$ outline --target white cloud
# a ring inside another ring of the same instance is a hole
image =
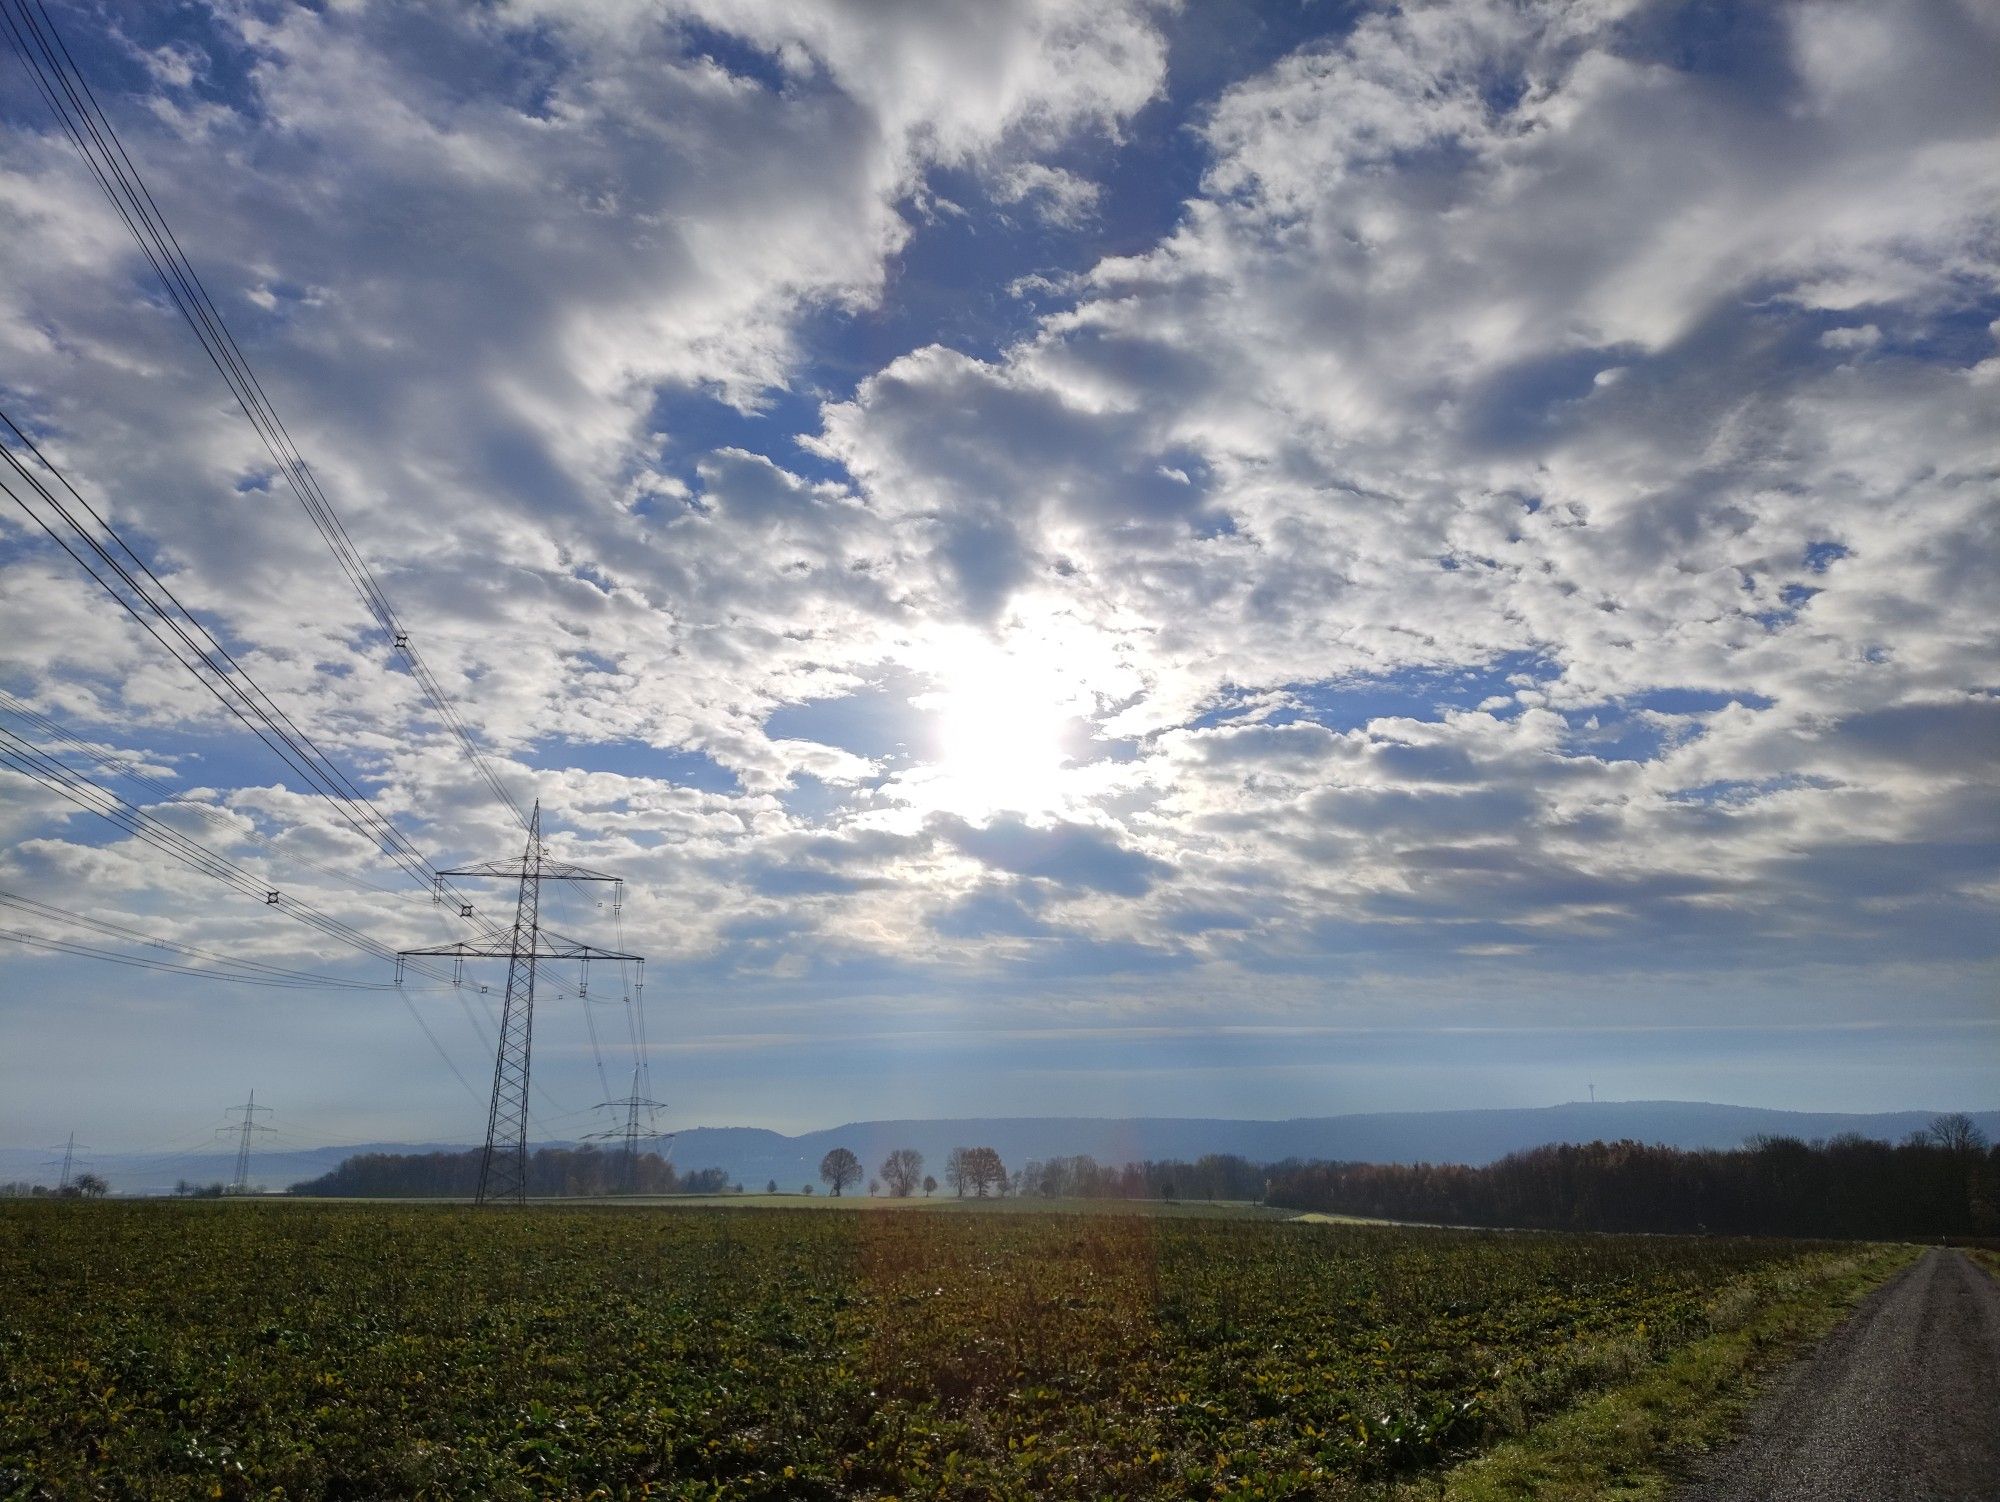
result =
[[[1165,46],[1144,6],[524,5],[414,19],[394,6],[217,14],[252,92],[218,105],[203,60],[178,50],[119,119],[300,441],[438,667],[583,858],[631,876],[635,933],[678,963],[817,975],[873,963],[956,977],[1035,963],[1062,1005],[1118,993],[1118,967],[1158,964],[1157,1004],[1309,1005],[1330,965],[1427,986],[1451,957],[1608,973],[1838,963],[1960,963],[1992,871],[1946,853],[1991,781],[1974,747],[1991,675],[1993,370],[1959,325],[1995,293],[1995,130],[1976,105],[1992,27],[1975,7],[1821,5],[1782,10],[1759,76],[1697,71],[1644,41],[1647,7],[1477,4],[1385,9],[1234,84],[1200,116],[1207,171],[1173,231],[1149,250],[995,285],[1064,300],[999,357],[921,346],[866,374],[803,451],[765,413],[820,398],[809,345],[827,310],[875,308],[941,165],[1071,229],[1109,217],[1115,196],[1053,163],[1071,137],[1117,138],[1165,86]],[[251,665],[315,735],[385,772],[384,801],[476,855],[510,838],[382,653],[251,436],[144,281],[118,227],[51,137],[17,133],[0,150],[0,351],[10,391],[87,489],[157,548],[191,603],[254,646]],[[950,699],[993,660],[1013,664],[1080,728],[1042,803],[961,826],[927,816],[925,768],[768,726],[778,706],[833,701],[888,681]],[[200,692],[42,559],[9,558],[0,626],[54,712],[146,736],[213,726]],[[704,752],[742,791],[701,793],[646,771],[532,770],[571,743]],[[307,798],[252,785],[227,804],[319,859],[364,870],[363,852]],[[1380,678],[1480,668],[1454,713],[1372,699]],[[184,894],[161,884],[147,900],[189,922]]]

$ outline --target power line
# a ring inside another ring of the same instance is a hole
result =
[[[280,987],[326,988],[377,991],[394,989],[392,983],[362,981],[292,969],[211,950],[80,913],[5,890],[0,890],[0,904],[42,919],[74,925],[104,936],[179,955],[204,964],[181,964],[113,952],[70,939],[0,929],[0,936],[31,945],[101,958],[125,964],[200,976],[207,979]]]
[[[234,862],[152,816],[115,793],[63,764],[7,729],[0,727],[0,765],[27,777],[87,811],[99,815],[156,850],[347,945],[379,959],[395,959],[395,952],[367,935],[297,899],[289,897]]]
[[[527,818],[471,735],[469,726],[411,640],[410,633],[362,555],[290,435],[95,96],[59,34],[42,0],[3,0],[0,13],[42,97],[114,207],[245,414],[374,621],[406,663],[437,714],[491,790],[525,830]]]
[[[297,851],[284,849],[253,826],[233,820],[228,810],[185,793],[129,764],[131,754],[84,738],[4,689],[0,689],[0,708],[29,724],[46,739],[56,741],[105,765],[119,779],[154,793],[160,803],[188,809],[233,837],[249,841],[268,851],[273,858],[304,867],[332,879],[403,901],[423,901],[404,888],[394,888],[372,880],[359,873],[334,867]]]
[[[0,440],[0,489],[247,728],[288,765],[343,819],[412,877],[435,889],[438,875],[422,854],[267,694],[220,641],[199,621],[11,418],[0,411],[0,421],[40,469],[29,468],[16,448]],[[89,527],[38,471],[46,471],[95,525]],[[452,892],[462,909],[468,905],[460,894]]]
[[[0,766],[15,771],[91,813],[97,814],[156,850],[347,945],[376,958],[396,961],[400,977],[406,964],[401,957],[367,935],[301,901],[266,885],[244,868],[155,819],[120,796],[76,772],[0,726]],[[400,985],[396,994],[461,1087],[477,1103],[478,1095]],[[418,971],[435,980],[445,977],[421,965]]]

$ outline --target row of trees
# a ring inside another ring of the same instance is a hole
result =
[[[2000,1235],[2000,1148],[1990,1148],[1968,1117],[1941,1117],[1927,1130],[1896,1146],[1854,1135],[1813,1142],[1781,1137],[1757,1139],[1735,1151],[1687,1151],[1629,1141],[1538,1147],[1483,1167],[1290,1162],[1271,1169],[1268,1202],[1285,1207],[1407,1220],[1568,1230],[1758,1234],[1886,1239]]]
[[[641,1153],[628,1162],[623,1152],[581,1148],[539,1148],[528,1159],[527,1193],[532,1196],[597,1196],[623,1193],[656,1194],[711,1194],[727,1192],[733,1186],[720,1167],[682,1173],[655,1153]],[[318,1178],[291,1185],[291,1193],[305,1195],[411,1197],[460,1197],[476,1193],[482,1149],[422,1154],[357,1154]]]
[[[1015,1187],[998,1152],[990,1147],[954,1147],[945,1164],[945,1182],[961,1198],[969,1193],[978,1198],[1005,1194]],[[872,1196],[886,1187],[891,1197],[908,1198],[920,1188],[928,1198],[939,1187],[937,1178],[924,1173],[925,1155],[912,1148],[898,1148],[887,1154],[876,1177],[869,1180],[868,1191]],[[861,1182],[865,1172],[859,1158],[847,1147],[836,1147],[828,1151],[820,1162],[820,1176],[835,1197]]]
[[[1236,1155],[1209,1155],[1193,1162],[1166,1160],[1107,1166],[1086,1155],[1029,1161],[1021,1170],[1010,1174],[996,1149],[985,1147],[955,1147],[946,1160],[943,1182],[959,1197],[1023,1196],[1069,1198],[1256,1201],[1265,1195],[1266,1168]],[[891,1197],[908,1198],[921,1188],[926,1196],[938,1189],[938,1179],[924,1174],[925,1157],[915,1149],[899,1148],[889,1153],[867,1187],[871,1196],[885,1189]],[[866,1170],[857,1155],[845,1147],[834,1147],[821,1159],[820,1176],[835,1196],[861,1183]]]
[[[108,1183],[93,1171],[77,1174],[66,1186],[56,1187],[25,1181],[12,1181],[0,1185],[0,1198],[101,1198],[109,1191]]]

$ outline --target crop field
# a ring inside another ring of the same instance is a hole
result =
[[[438,1206],[222,1203],[28,1204],[0,1207],[0,1497],[995,1497],[1339,1497],[1431,1471],[1708,1329],[1712,1310],[1822,1254],[1800,1243],[1486,1234],[1191,1217],[534,1208],[511,1214]]]

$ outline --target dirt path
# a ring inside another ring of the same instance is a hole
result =
[[[1967,1502],[2000,1499],[2000,1285],[1959,1252],[1934,1249],[1875,1292],[1820,1347],[1790,1367],[1755,1408],[1747,1438],[1705,1464],[1695,1482],[1675,1493],[1675,1502]]]

